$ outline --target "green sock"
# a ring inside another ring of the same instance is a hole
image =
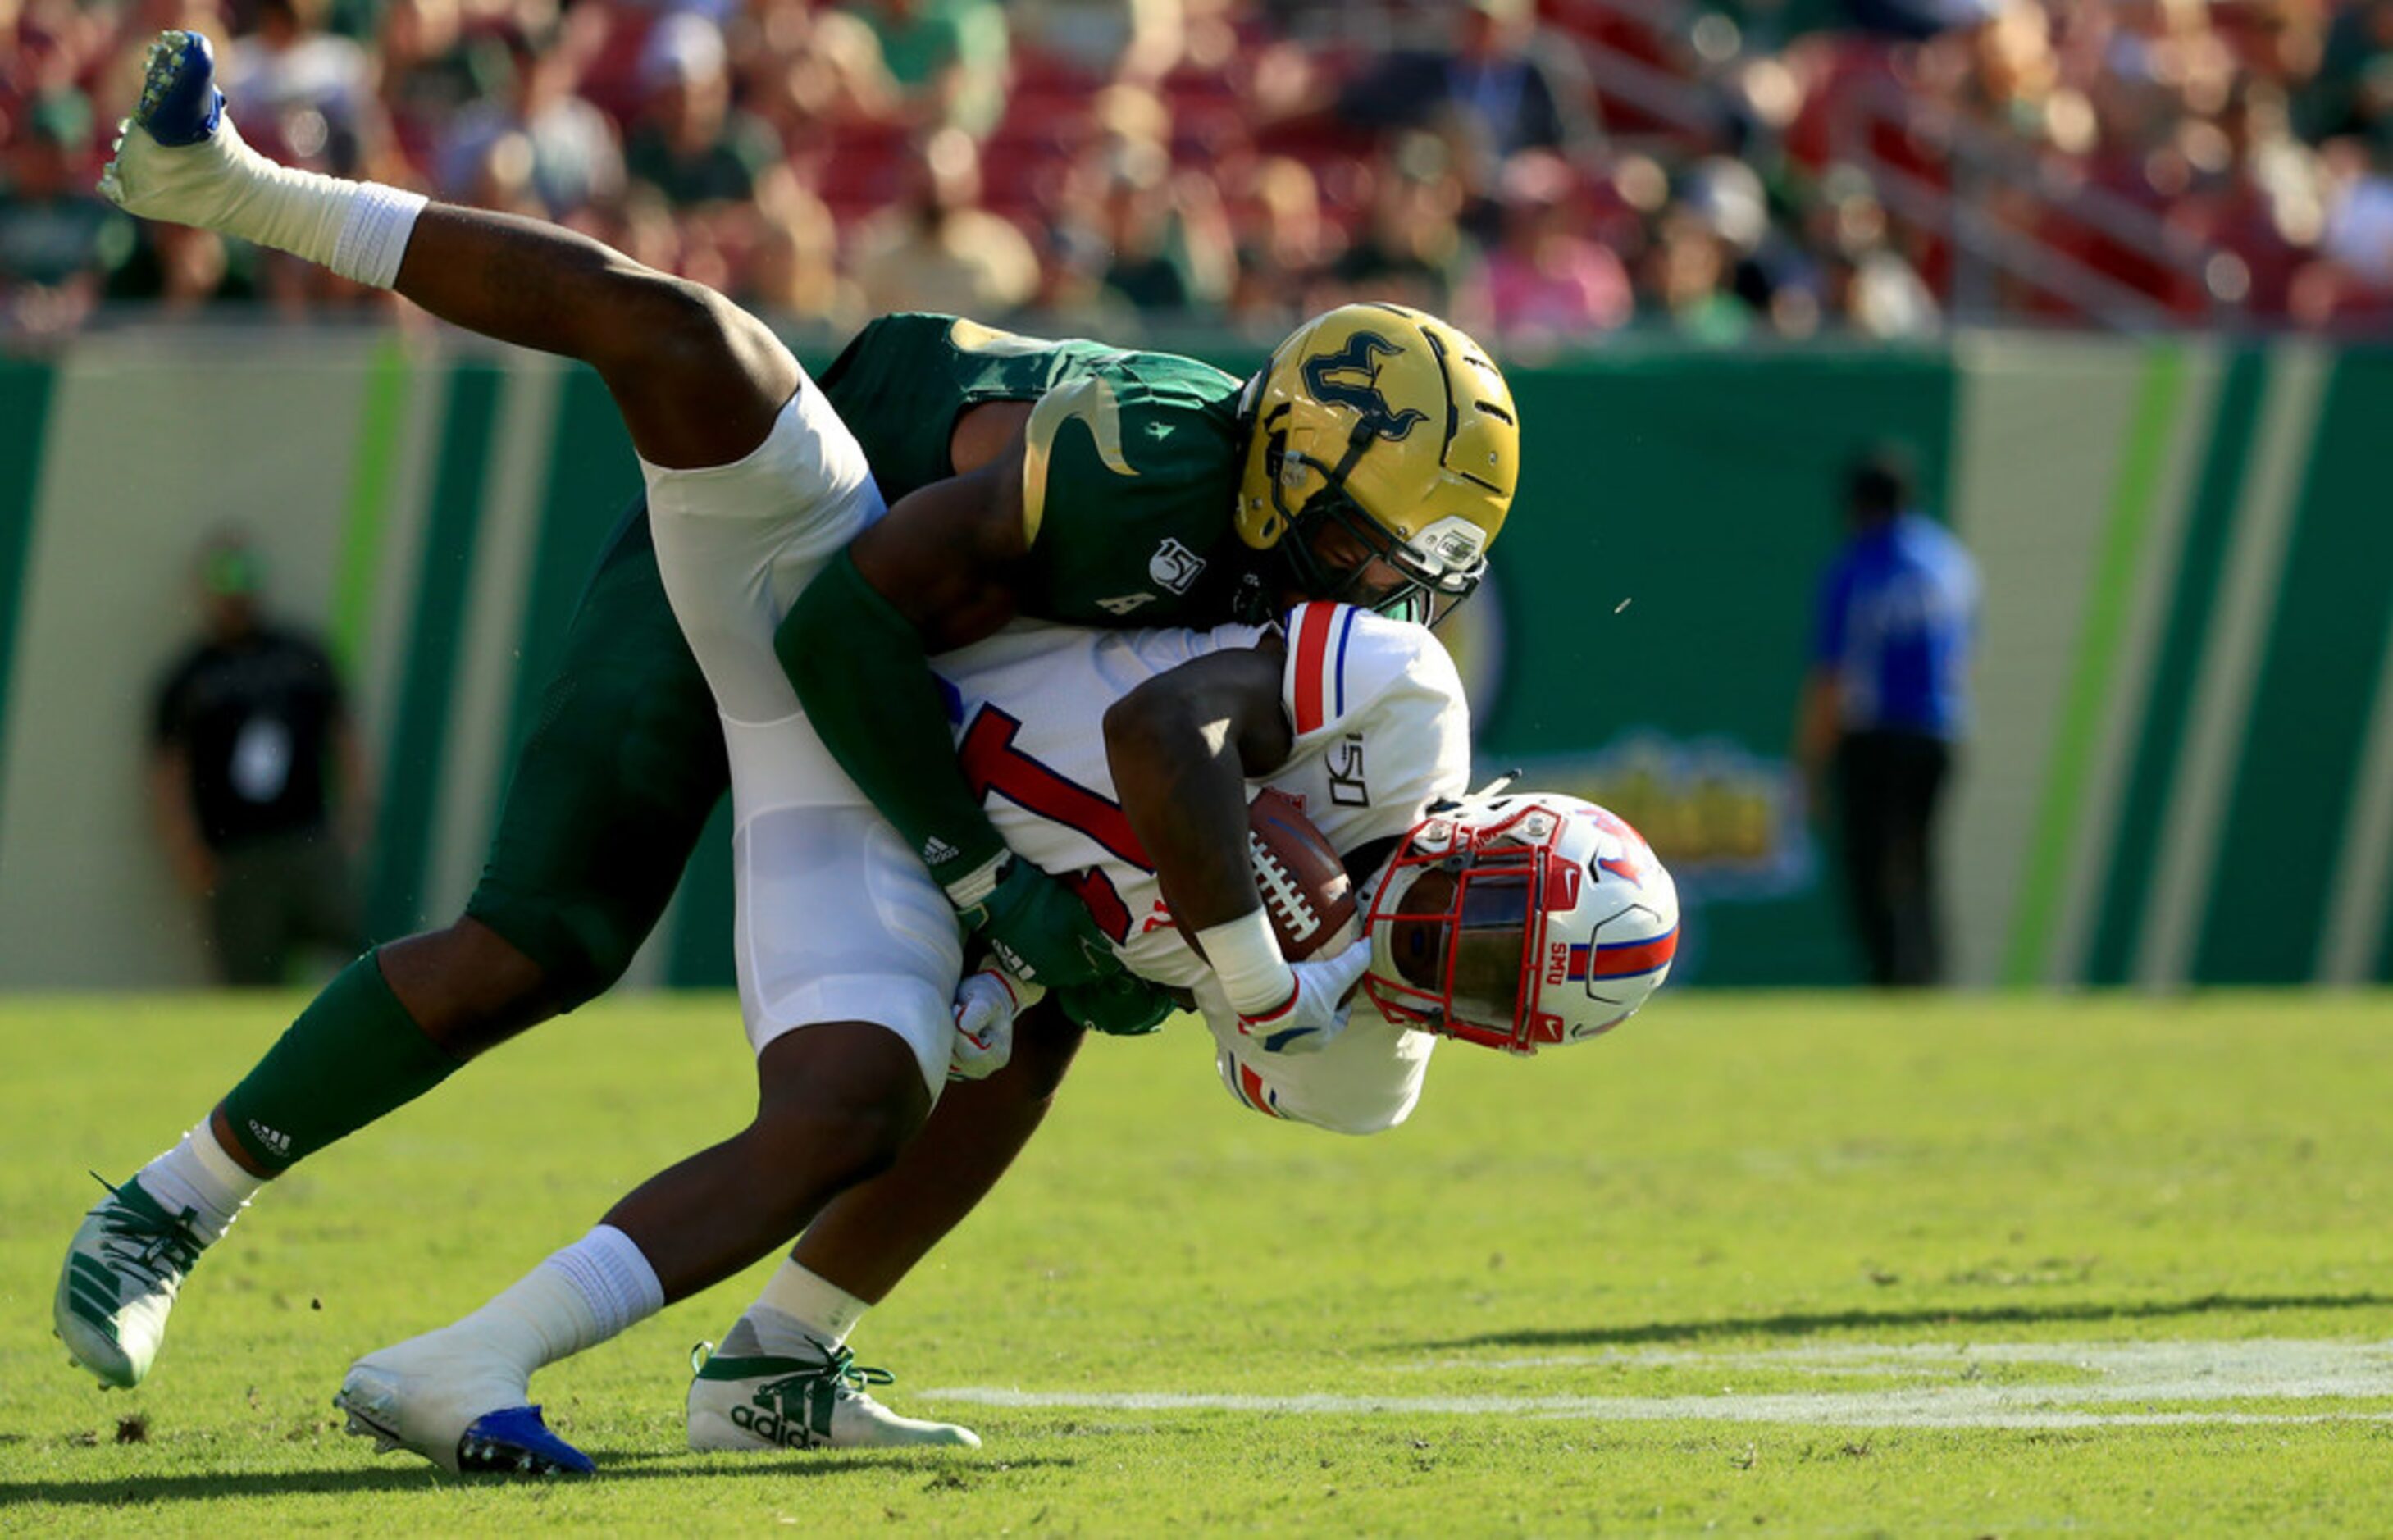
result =
[[[374,952],[356,959],[318,996],[268,1053],[225,1098],[224,1105],[232,1131],[246,1154],[276,1174],[426,1092],[462,1064],[430,1040],[402,1007],[381,972]]]

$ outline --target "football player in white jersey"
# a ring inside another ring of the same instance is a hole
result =
[[[1415,1104],[1436,1031],[1523,1049],[1593,1034],[1630,1010],[1582,985],[1604,917],[1624,910],[1590,844],[1628,852],[1614,832],[1537,802],[1538,841],[1519,841],[1521,816],[1465,801],[1469,717],[1451,661],[1425,628],[1322,603],[1289,612],[1286,640],[1255,628],[1100,633],[1027,624],[939,659],[962,763],[1012,849],[1078,888],[1135,972],[1194,992],[1217,1039],[1223,1079],[1240,1103],[1261,1113],[1359,1134],[1394,1126]],[[938,1224],[895,1242],[869,1222],[879,1182],[853,1190],[809,1230],[782,1271],[797,1286],[765,1291],[690,1384],[687,1429],[693,1448],[757,1450],[840,1442],[842,1417],[904,1422],[872,1402],[843,1342],[865,1302],[823,1289],[822,1275],[900,1277],[996,1179],[987,1173]],[[525,1403],[532,1370],[611,1335],[583,1319],[538,1322],[540,1301],[520,1284],[462,1322],[359,1360],[342,1388],[352,1428],[449,1466],[479,1464],[470,1430],[500,1429],[531,1469],[590,1469]],[[1264,781],[1291,795],[1359,875],[1395,874],[1376,892],[1366,934],[1321,961],[1281,960],[1247,857],[1247,800]],[[960,1037],[956,1063],[968,1075],[1000,1062],[1016,994],[986,972],[969,982],[957,1008],[978,1039]],[[1636,841],[1644,973],[1638,999],[1666,972],[1676,907],[1658,865]],[[915,1147],[883,1181],[919,1181],[938,1154]],[[1577,947],[1579,969],[1557,964],[1549,992],[1534,947]],[[1535,861],[1566,854],[1578,873],[1569,883],[1519,863],[1531,846]],[[1166,874],[1180,912],[1213,963],[1199,960],[1161,903]],[[1502,830],[1484,863],[1467,829]],[[1358,980],[1383,1008],[1349,1009]],[[834,907],[847,896],[825,890],[800,901]]]
[[[1667,975],[1677,946],[1677,899],[1669,876],[1637,832],[1602,809],[1565,796],[1468,794],[1469,714],[1451,660],[1427,630],[1334,604],[1307,604],[1288,613],[1283,638],[1233,626],[1204,633],[1013,631],[941,660],[961,756],[1009,846],[1079,889],[1137,974],[1192,992],[1214,1038],[1223,1084],[1240,1105],[1262,1115],[1356,1135],[1392,1129],[1412,1112],[1441,1035],[1520,1053],[1595,1038],[1635,1011]],[[918,1147],[887,1177],[843,1198],[801,1238],[783,1272],[821,1298],[819,1274],[878,1278],[883,1297],[995,1182],[940,1168]],[[1296,797],[1363,888],[1365,934],[1347,950],[1290,966],[1279,960],[1247,854],[1248,802],[1266,787]],[[714,1358],[701,1365],[687,1400],[693,1447],[752,1449],[832,1442],[849,1389],[785,1380],[796,1363]],[[959,1005],[958,1066],[1000,1056],[1017,991],[985,971],[967,979]],[[906,1240],[872,1220],[891,1183],[909,1194]],[[1225,968],[1248,926],[1268,956],[1239,981]],[[750,1312],[725,1347],[749,1351]],[[947,1200],[943,1224],[925,1224],[933,1194]],[[1200,936],[1210,966],[1185,944],[1183,927]],[[1167,880],[1178,912],[1162,907]]]
[[[1470,772],[1469,714],[1451,659],[1427,630],[1342,605],[1301,605],[1287,615],[1285,648],[1241,625],[1200,633],[1010,633],[952,656],[960,757],[1010,848],[1076,886],[1136,975],[1192,994],[1220,1042],[1223,1075],[1236,1096],[1257,1110],[1355,1133],[1393,1127],[1411,1108],[1433,1039],[1366,1013],[1357,1021],[1336,1011],[1371,956],[1359,941],[1282,976],[1243,841],[1246,802],[1264,782],[1290,798],[1340,855],[1361,852],[1373,867],[1433,803],[1462,797]],[[1170,868],[1181,913],[1167,908],[1157,868]]]
[[[1551,795],[1468,796],[1469,713],[1451,659],[1426,629],[1340,605],[1314,602],[1288,611],[1282,640],[1232,625],[1203,633],[1016,632],[955,654],[959,754],[1011,848],[1077,887],[1139,976],[1189,992],[1217,1040],[1224,1086],[1249,1110],[1353,1134],[1385,1130],[1410,1114],[1438,1036],[1520,1052],[1595,1037],[1632,1012],[1666,976],[1676,949],[1677,894],[1666,869],[1630,826],[1590,803]],[[1292,798],[1363,886],[1366,922],[1359,939],[1326,961],[1289,966],[1270,956],[1294,981],[1239,992],[1236,931],[1263,923],[1243,838],[1245,804],[1266,786]],[[1313,1017],[1302,997],[1317,981],[1336,1002],[1360,982],[1372,1005]],[[1102,742],[1079,717],[1144,672],[1147,678],[1103,710]],[[1180,898],[1176,917],[1161,897],[1166,869]],[[1039,701],[1026,721],[1007,705],[1015,698]],[[970,1065],[979,1044],[959,1043],[958,1064]],[[1528,890],[1551,868],[1552,887]]]

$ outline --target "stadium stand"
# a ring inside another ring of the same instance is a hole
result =
[[[1019,229],[1040,267],[1022,313],[1050,325],[1229,327],[1263,338],[1330,293],[1431,295],[1459,320],[1527,346],[1637,327],[1702,341],[1833,334],[1910,337],[1955,324],[2372,332],[2393,328],[2393,0],[20,0],[0,22],[0,335],[40,338],[147,307],[265,307],[288,317],[383,303],[293,265],[190,233],[136,228],[87,191],[137,80],[140,46],[162,24],[199,27],[227,44],[236,117],[248,137],[286,159],[563,220],[767,307],[823,306],[814,319],[851,320],[861,253],[884,246],[937,134],[962,132],[979,147],[974,210]]]

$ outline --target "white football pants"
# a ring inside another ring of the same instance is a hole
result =
[[[887,1026],[909,1043],[935,1100],[945,1083],[952,1034],[951,998],[961,966],[960,933],[950,905],[925,868],[832,759],[807,720],[774,651],[775,632],[799,594],[830,556],[886,511],[859,446],[811,379],[804,379],[761,446],[740,461],[713,468],[667,469],[642,462],[660,574],[670,602],[716,700],[728,752],[734,805],[736,971],[747,1032],[756,1051],[782,1034],[822,1022],[862,1021]]]

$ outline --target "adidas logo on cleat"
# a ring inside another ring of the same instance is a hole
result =
[[[735,1426],[778,1447],[804,1449],[815,1447],[815,1438],[808,1429],[769,1411],[761,1410],[752,1405],[738,1405],[731,1410],[730,1419]]]

